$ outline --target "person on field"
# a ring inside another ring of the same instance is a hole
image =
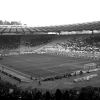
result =
[[[38,84],[41,85],[41,81],[39,80]]]

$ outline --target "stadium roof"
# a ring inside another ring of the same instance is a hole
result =
[[[89,30],[93,31],[91,30],[100,30],[100,21],[96,21],[98,22],[93,22],[83,23],[79,24],[81,23],[77,24],[73,24],[65,25],[56,26],[44,27],[40,27],[43,29],[49,30],[57,32],[62,31],[78,31]]]
[[[9,26],[5,25],[1,25],[0,28],[0,33],[3,34],[8,34],[6,33],[14,34],[18,34],[16,35],[21,34],[34,34],[36,31],[36,33],[43,32],[39,34],[41,34],[48,32],[57,32],[61,33],[59,32],[70,31],[77,31],[90,30],[91,31],[96,30],[100,30],[100,21],[98,21],[96,22],[85,23],[79,24],[73,24],[65,25],[53,26],[39,27],[32,27],[17,25],[7,25]]]

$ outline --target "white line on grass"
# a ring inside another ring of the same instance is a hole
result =
[[[78,65],[74,64],[65,63],[57,65],[50,67],[52,66],[43,68],[43,69],[47,69],[51,68],[49,69],[54,68],[63,67],[64,65],[64,68],[66,64],[66,67],[70,65],[71,66],[76,67],[78,67]],[[75,66],[73,66],[73,65],[74,65]],[[81,67],[81,66],[80,65],[80,67]]]
[[[46,70],[46,71],[58,74],[59,74],[61,73],[51,70],[42,68],[44,69],[42,70]]]

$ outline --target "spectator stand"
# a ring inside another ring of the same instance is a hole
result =
[[[4,74],[17,80],[20,82],[29,82],[33,81],[29,78],[25,77],[25,75],[20,74],[17,72],[8,68],[5,66],[0,64],[0,71]]]

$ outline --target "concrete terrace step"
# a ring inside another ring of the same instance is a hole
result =
[[[7,75],[18,78],[21,82],[31,82],[32,80],[31,79],[24,76],[25,75],[20,74],[13,70],[11,70],[5,66],[0,64],[0,71],[6,73],[7,73]]]

